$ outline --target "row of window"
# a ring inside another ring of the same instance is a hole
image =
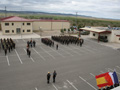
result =
[[[11,24],[9,23],[5,23],[5,26],[9,26]],[[27,23],[27,25],[31,25],[31,23]],[[12,26],[14,26],[14,23],[11,23]],[[25,25],[25,23],[22,23],[22,25]]]
[[[10,33],[10,30],[5,30],[5,33]],[[27,32],[31,32],[32,31],[28,29]],[[14,30],[12,30],[12,33],[14,33]],[[25,32],[25,30],[22,31]]]

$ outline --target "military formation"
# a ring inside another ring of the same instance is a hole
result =
[[[6,56],[8,51],[9,51],[9,54],[14,48],[15,50],[15,45],[14,41],[10,38],[6,38],[8,39],[1,39],[0,42],[1,40],[0,46],[0,50],[2,48],[4,50],[5,54]]]
[[[29,57],[30,59],[31,53],[30,46],[31,48],[36,46],[36,44],[35,40],[30,39],[32,40],[28,41],[27,42],[27,49],[26,47],[27,54]]]
[[[65,45],[74,44],[82,46],[83,42],[84,44],[84,39],[81,39],[77,37],[71,36],[51,36],[51,39],[56,41],[60,43]]]
[[[54,48],[54,42],[48,38],[41,38],[41,42],[45,44],[46,45],[51,47],[52,45]]]

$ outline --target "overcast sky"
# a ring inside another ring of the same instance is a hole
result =
[[[45,12],[58,13],[64,13],[75,14],[77,11],[79,15],[83,15],[95,17],[105,18],[120,19],[120,0],[1,0],[0,3],[0,8],[1,10],[4,9],[5,6],[7,6],[7,10],[15,11],[15,10],[20,12],[22,7],[22,11],[39,11]]]

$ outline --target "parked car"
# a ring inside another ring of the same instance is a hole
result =
[[[81,31],[81,35],[89,35],[91,33],[88,31]]]

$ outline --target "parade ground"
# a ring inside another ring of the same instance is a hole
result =
[[[12,40],[16,43],[16,49],[15,49],[10,53],[8,52],[6,56],[4,52],[1,48],[0,53],[0,90],[97,90],[98,88],[96,84],[95,74],[96,75],[98,75],[109,71],[110,72],[116,71],[119,78],[120,80],[120,51],[106,46],[102,45],[95,41],[90,39],[84,39],[84,43],[82,47],[78,46],[74,44],[64,45],[58,43],[59,47],[57,51],[55,46],[51,47],[47,46],[42,43],[41,42],[40,38],[34,38],[33,40],[37,41],[36,42],[36,47],[34,48],[30,48],[31,52],[31,56],[30,59],[27,55],[26,50],[27,41],[31,39],[16,39]],[[55,69],[57,73],[56,81],[57,82],[53,83],[52,74]],[[51,73],[51,77],[50,84],[47,84],[47,73],[49,72]],[[57,44],[57,42],[54,43]]]

